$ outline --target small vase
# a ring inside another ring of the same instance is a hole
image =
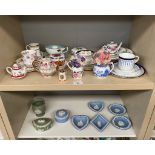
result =
[[[96,65],[98,64],[94,65],[93,70],[93,72],[96,77],[103,78],[107,77],[111,72],[114,68],[114,64],[111,62],[110,64],[106,65]]]
[[[46,108],[45,105],[45,101],[41,98],[37,98],[33,99],[32,105],[32,109],[34,113],[35,113],[37,117],[43,117],[41,116],[45,115]]]

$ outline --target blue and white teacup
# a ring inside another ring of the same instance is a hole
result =
[[[136,62],[137,63],[139,60],[139,56],[137,56],[132,53],[120,53],[119,56],[118,65],[119,69],[123,70],[128,71],[133,69]]]

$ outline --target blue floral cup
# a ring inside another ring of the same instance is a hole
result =
[[[107,77],[111,72],[114,68],[114,64],[111,62],[110,64],[106,65],[96,65],[98,64],[94,65],[93,70],[93,72],[96,77],[103,78]]]

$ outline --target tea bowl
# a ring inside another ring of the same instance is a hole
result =
[[[74,115],[73,117],[72,115],[71,121],[72,125],[76,128],[75,129],[79,130],[83,130],[84,129],[88,126],[89,122],[89,117],[86,115]]]
[[[100,132],[101,132],[109,125],[109,121],[103,116],[101,114],[97,114],[97,115],[93,117],[93,118],[90,122],[92,125],[93,126]]]
[[[64,53],[68,51],[68,47],[66,47],[62,45],[49,45],[45,47],[46,50],[48,54],[60,54]]]
[[[56,111],[54,117],[55,117],[55,121],[59,123],[64,123],[69,119],[69,115],[70,115],[69,111],[65,109],[60,109]]]
[[[90,101],[89,103],[88,101],[88,106],[91,110],[95,112],[99,112],[103,110],[104,106],[104,103],[101,101]]]

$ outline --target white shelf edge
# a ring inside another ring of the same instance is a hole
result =
[[[32,125],[32,120],[36,118],[35,114],[32,112],[31,108],[30,108],[24,122],[22,127],[18,136],[18,138],[59,138],[78,137],[76,138],[85,137],[136,137],[136,135],[133,128],[131,127],[130,129],[126,130],[121,130],[117,129],[110,124],[109,125],[102,133],[98,132],[94,127],[90,125],[85,129],[81,131],[76,130],[71,124],[70,120],[67,122],[63,124],[54,123],[53,127],[49,130],[44,132],[39,132],[34,129]],[[43,96],[45,100],[47,108],[46,112],[45,117],[51,117],[53,118],[54,111],[58,109],[64,108],[70,110],[72,114],[72,115],[79,114],[85,114],[92,118],[96,113],[90,110],[87,106],[88,101],[95,100],[103,100],[105,103],[105,107],[100,113],[104,116],[110,121],[111,119],[114,115],[110,113],[107,109],[108,105],[112,103],[118,103],[123,104],[122,100],[121,100],[120,96],[116,95],[86,95],[81,96],[69,95],[64,96],[60,95],[62,96]]]

